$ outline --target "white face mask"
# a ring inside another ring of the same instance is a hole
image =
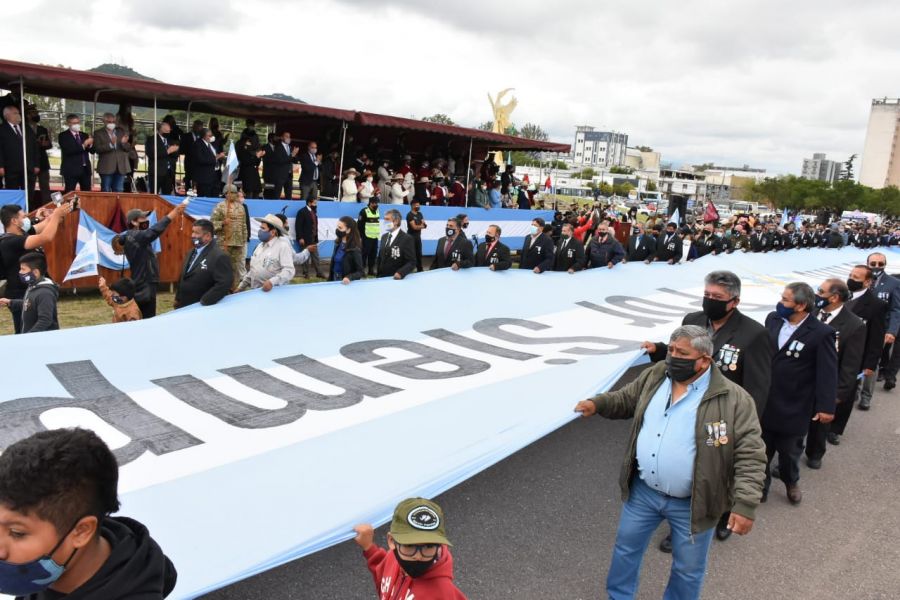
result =
[[[21,227],[22,231],[27,233],[31,230],[32,226],[31,221],[29,217],[24,217],[21,222]]]
[[[114,130],[116,126],[116,124],[114,123],[106,123],[106,128],[109,130]]]
[[[73,124],[70,126],[70,130],[77,133],[78,131],[79,133],[81,129],[81,125],[79,124]]]
[[[367,182],[372,182],[373,180],[373,178],[371,177],[367,177]]]
[[[216,139],[215,136],[214,136],[209,139],[210,144],[211,143],[214,143]]]

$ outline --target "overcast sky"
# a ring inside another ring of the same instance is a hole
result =
[[[650,145],[675,165],[706,162],[763,167],[774,173],[799,173],[802,158],[821,151],[838,160],[862,151],[871,98],[900,95],[900,3],[893,1],[846,0],[760,1],[602,2],[595,0],[544,0],[427,2],[423,0],[181,0],[32,0],[5,5],[0,57],[86,69],[108,62],[122,63],[145,75],[168,82],[251,94],[288,93],[313,104],[416,117],[444,112],[459,124],[473,126],[492,117],[486,95],[513,86],[519,102],[512,121],[539,123],[555,141],[573,143],[575,125],[584,124],[628,133],[630,145]]]

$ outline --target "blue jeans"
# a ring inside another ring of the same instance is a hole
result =
[[[101,182],[101,191],[106,192],[123,192],[124,186],[124,174],[115,173],[107,175],[100,174]]]
[[[706,569],[709,548],[715,528],[691,536],[690,498],[678,499],[661,495],[636,476],[633,481],[629,498],[623,506],[607,582],[607,592],[610,600],[634,599],[637,589],[642,559],[653,534],[663,519],[668,521],[672,531],[673,561],[669,579],[663,600],[699,600]]]

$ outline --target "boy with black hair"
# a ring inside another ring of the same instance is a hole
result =
[[[19,267],[18,278],[27,288],[22,299],[14,299],[0,298],[0,306],[8,306],[14,314],[21,314],[21,333],[28,333],[55,330],[59,329],[57,313],[58,287],[47,275],[47,265],[45,255],[40,252],[31,252],[22,256],[19,261]]]
[[[14,595],[20,600],[148,600],[165,598],[174,588],[177,575],[174,567],[141,523],[125,517],[109,517],[120,507],[117,495],[118,468],[114,454],[93,431],[75,428],[39,432],[6,448],[0,456],[0,594]]]
[[[113,323],[141,320],[142,316],[140,309],[134,300],[135,290],[134,282],[130,278],[124,277],[113,283],[112,286],[108,286],[105,278],[99,277],[99,289],[102,296],[109,306],[113,308],[114,313],[113,318]]]
[[[410,598],[417,600],[462,600],[466,598],[453,582],[453,560],[449,549],[450,543],[447,539],[443,513],[438,504],[423,498],[410,498],[403,501],[396,507],[387,537],[389,552],[374,543],[374,528],[368,524],[359,525],[353,529],[358,533],[354,541],[361,547],[369,569],[373,577],[379,599]]]

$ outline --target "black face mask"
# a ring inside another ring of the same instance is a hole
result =
[[[666,370],[668,375],[673,381],[682,382],[689,380],[696,375],[695,366],[696,359],[687,359],[674,357],[667,353],[666,360]]]
[[[490,244],[494,242],[495,239],[494,236],[488,235],[490,234],[485,234],[484,238],[486,243]]]
[[[411,578],[415,579],[420,577],[427,573],[438,560],[438,555],[433,559],[429,561],[414,561],[405,559],[400,555],[398,550],[395,547],[394,552],[394,556],[401,567]]]
[[[881,276],[884,272],[884,268],[872,268],[870,267],[872,271],[873,275],[876,279]]]
[[[336,238],[340,240],[346,236],[346,232],[341,230],[335,230],[335,232]]]
[[[856,292],[862,290],[864,287],[864,283],[848,278],[846,282],[848,288],[850,292]]]
[[[704,297],[702,301],[702,310],[707,317],[712,321],[717,321],[725,317],[730,312],[727,308],[728,303],[732,300],[720,300]]]
[[[149,221],[143,221],[145,222],[140,222],[138,225],[138,229],[143,230],[148,230],[150,225]]]

